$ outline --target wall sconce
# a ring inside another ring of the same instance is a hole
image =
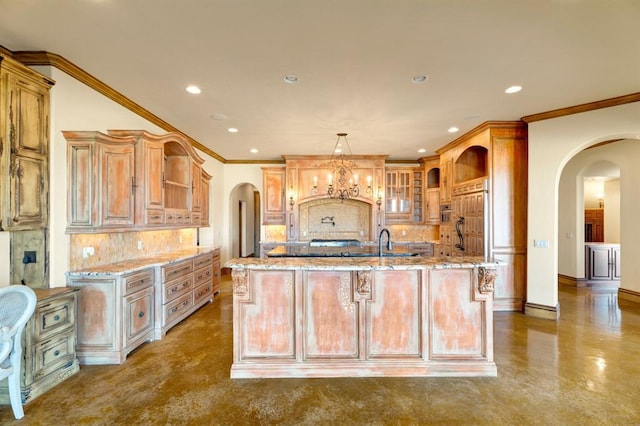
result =
[[[318,183],[318,179],[317,176],[313,176],[313,183],[312,192],[311,190],[312,195],[317,195],[318,193],[317,187]]]
[[[376,204],[379,210],[381,209],[382,199],[382,194],[381,189],[379,186],[377,192],[377,197]]]
[[[367,188],[366,190],[367,194],[371,195],[373,193],[372,188],[372,178],[371,176],[367,176]]]
[[[290,191],[289,201],[290,209],[293,210],[294,204],[295,206],[294,195],[293,189],[291,186]]]

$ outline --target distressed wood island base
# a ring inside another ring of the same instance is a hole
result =
[[[233,290],[233,362],[230,378],[422,376],[497,376],[497,368],[493,358],[493,290],[498,262],[479,257],[443,258],[408,257],[404,258],[325,258],[231,259],[225,266],[232,268]]]

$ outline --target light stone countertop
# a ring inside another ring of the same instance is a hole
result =
[[[152,255],[114,263],[96,266],[81,270],[65,272],[67,276],[76,277],[98,275],[122,275],[126,274],[150,267],[169,264],[181,261],[187,258],[207,253],[213,252],[214,247],[193,247],[169,252]]]
[[[226,262],[224,266],[237,269],[259,269],[292,270],[304,269],[309,270],[401,270],[424,269],[449,269],[453,268],[496,267],[503,264],[499,261],[491,258],[481,257],[426,257],[416,256],[414,257],[294,257],[272,258],[235,258]]]

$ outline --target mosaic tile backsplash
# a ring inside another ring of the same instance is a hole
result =
[[[117,262],[129,259],[143,257],[165,252],[196,246],[196,228],[183,229],[99,234],[70,234],[70,270],[74,271],[96,266]],[[93,254],[85,258],[83,255],[84,249],[93,247]]]

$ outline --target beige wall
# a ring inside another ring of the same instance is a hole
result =
[[[633,103],[529,124],[528,257],[527,275],[528,281],[527,302],[548,306],[557,306],[558,236],[572,230],[559,230],[559,207],[560,177],[563,169],[570,159],[585,148],[599,142],[621,138],[640,139],[640,103]],[[634,188],[640,180],[640,168],[635,164],[640,156],[640,145],[636,139],[620,144],[614,162],[620,165],[621,221],[622,268],[623,280],[622,287],[635,291],[640,291],[640,264],[634,260],[640,255],[640,246],[636,243],[640,237],[640,227],[634,217],[640,206],[640,197]],[[533,240],[549,240],[549,248],[534,248]]]

